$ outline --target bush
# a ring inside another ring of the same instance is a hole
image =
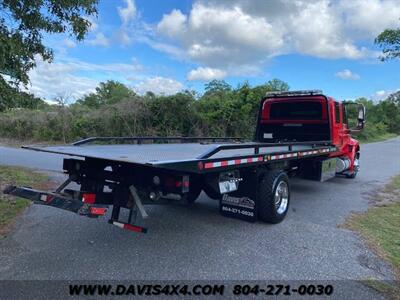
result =
[[[98,89],[97,94],[92,94],[74,104],[67,106],[60,101],[60,105],[44,106],[40,110],[22,109],[13,109],[0,114],[0,137],[22,140],[68,142],[93,136],[210,136],[221,137],[228,136],[252,138],[254,133],[260,101],[267,91],[279,89],[288,90],[288,84],[278,80],[273,80],[263,85],[252,87],[246,82],[234,89],[223,81],[213,81],[208,84],[204,95],[196,99],[195,93],[188,91],[181,92],[170,96],[157,96],[150,92],[142,97],[128,91],[115,82],[108,82],[114,89]],[[378,103],[363,98],[358,100],[366,106],[367,118],[365,129],[359,136],[360,140],[374,140],[388,133],[400,134],[400,93],[395,93],[386,100]],[[124,95],[125,99],[116,99],[113,95],[113,90],[117,90],[119,95]],[[91,100],[95,96],[97,105],[93,106]]]

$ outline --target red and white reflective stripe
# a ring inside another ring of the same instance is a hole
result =
[[[206,169],[222,167],[236,165],[251,163],[261,162],[264,160],[263,156],[257,156],[259,157],[254,157],[241,159],[229,160],[213,162],[209,162],[204,164],[204,168]]]
[[[147,229],[143,227],[133,225],[119,222],[115,221],[112,221],[112,224],[121,228],[124,229],[136,232],[140,232],[145,233],[147,232]]]
[[[331,150],[327,148],[325,149],[320,149],[319,152],[322,153],[326,153],[331,151]]]
[[[113,221],[112,224],[123,229],[124,227],[124,223],[116,222],[118,221]]]
[[[323,149],[314,150],[306,151],[293,153],[283,154],[278,154],[274,155],[266,156],[266,160],[270,160],[269,161],[273,160],[277,160],[289,158],[299,157],[303,157],[305,156],[331,152],[331,149],[327,148]]]
[[[315,155],[316,154],[320,153],[319,150],[315,150],[311,151],[299,152],[299,156]]]
[[[296,153],[288,153],[288,154],[272,155],[269,157],[269,160],[275,160],[280,159],[291,158],[296,157],[299,155]]]
[[[228,166],[252,163],[265,161],[262,155],[257,157],[247,158],[243,159],[229,160],[213,162],[209,162],[204,164],[204,169],[216,168]],[[302,157],[310,155],[314,155],[322,153],[327,153],[333,151],[329,148],[322,149],[312,150],[306,151],[289,153],[283,154],[269,155],[265,156],[265,160],[267,161],[285,159],[289,158]]]

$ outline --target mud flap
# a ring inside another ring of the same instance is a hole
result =
[[[237,191],[225,194],[224,193],[220,201],[220,211],[221,215],[228,217],[242,220],[250,222],[254,222],[257,221],[257,183],[258,181],[257,170],[253,169],[254,170],[241,170],[240,174],[243,179],[239,184],[239,187]]]

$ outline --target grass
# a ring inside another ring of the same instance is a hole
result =
[[[400,175],[393,178],[390,183],[385,186],[379,194],[374,198],[376,205],[367,210],[365,213],[352,215],[346,222],[347,227],[360,233],[370,247],[380,256],[391,264],[396,274],[397,280],[400,280]],[[393,299],[400,299],[400,286],[394,282],[391,284],[374,280],[366,280],[365,283]]]
[[[7,233],[14,218],[24,210],[30,203],[30,201],[24,199],[12,197],[4,194],[2,192],[7,185],[19,185],[40,188],[44,183],[48,182],[48,178],[44,175],[24,168],[10,167],[0,166],[0,239]]]
[[[400,299],[400,287],[394,283],[388,283],[386,282],[369,279],[367,280],[362,281],[364,284],[385,295],[387,299],[398,300]]]
[[[378,207],[371,208],[367,213],[353,217],[351,223],[353,228],[360,232],[367,240],[373,243],[387,260],[395,267],[398,272],[400,271],[400,202]]]

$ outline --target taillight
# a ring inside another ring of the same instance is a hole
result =
[[[189,191],[190,182],[189,180],[189,176],[187,175],[180,177],[179,179],[170,177],[165,180],[165,186],[171,188],[181,189],[181,192],[185,193]]]
[[[178,188],[182,186],[182,181],[175,181],[175,187]]]
[[[94,204],[95,203],[96,195],[97,194],[89,193],[84,193],[82,196],[82,202],[90,204]]]
[[[90,214],[95,215],[105,215],[105,214],[107,211],[107,209],[102,207],[90,207]]]
[[[189,187],[190,183],[189,180],[189,176],[185,175],[187,176],[183,176],[182,185],[182,192],[186,193],[187,192],[189,191]]]

